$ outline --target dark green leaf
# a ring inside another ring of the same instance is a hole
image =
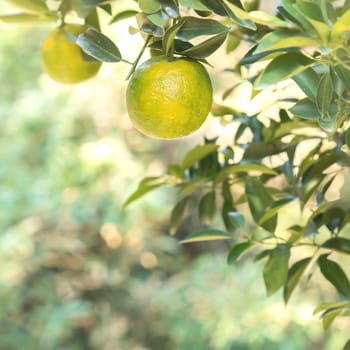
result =
[[[203,195],[203,196],[200,200],[198,210],[200,219],[205,223],[208,224],[212,221],[216,211],[216,196],[215,191],[211,191],[207,193]]]
[[[316,99],[316,104],[318,108],[321,115],[325,115],[328,111],[330,107],[333,97],[333,83],[331,77],[329,73],[327,73],[322,76],[320,80],[317,88]]]
[[[321,116],[315,103],[314,103],[308,99],[303,99],[298,102],[292,107],[289,110],[291,113],[303,119],[310,120],[318,121]]]
[[[207,229],[199,231],[190,234],[184,239],[178,243],[188,243],[205,241],[218,240],[226,240],[231,238],[230,234],[224,231],[212,229]]]
[[[344,346],[342,350],[350,350],[350,339],[349,339]]]
[[[316,95],[317,89],[319,85],[319,77],[315,70],[311,68],[309,68],[305,70],[298,74],[293,76],[292,78],[306,95],[311,101],[315,102],[316,100]]]
[[[242,256],[243,253],[247,252],[250,248],[254,246],[251,242],[241,242],[243,243],[239,243],[233,246],[230,251],[227,258],[227,262],[228,264],[232,264],[236,263],[238,259]]]
[[[80,46],[83,51],[92,57],[100,61],[107,62],[117,62],[121,61],[121,55],[119,50],[112,40],[103,34],[94,30],[90,28],[83,33],[79,35],[75,43]]]
[[[321,271],[323,275],[338,291],[341,294],[349,299],[350,297],[350,283],[345,273],[338,263],[331,260],[327,259],[328,254],[322,254],[318,259],[318,263]]]
[[[137,11],[133,10],[126,10],[121,12],[120,12],[113,16],[109,23],[112,24],[125,19],[131,17],[135,16],[137,13]]]
[[[183,24],[180,29],[177,33],[177,37],[182,40],[186,41],[202,35],[213,35],[222,33],[226,32],[230,29],[217,21],[212,19],[205,19],[196,17],[186,16],[182,18]]]
[[[322,247],[331,249],[342,253],[349,254],[350,254],[350,239],[345,238],[341,237],[335,237],[328,240],[322,244]]]
[[[175,0],[160,0],[162,9],[163,9],[168,16],[172,18],[178,18],[179,16],[179,10]]]
[[[286,282],[284,286],[284,300],[286,304],[287,304],[291,296],[301,277],[306,268],[311,260],[311,256],[298,261],[292,265],[288,272],[288,274]]]
[[[267,208],[273,203],[273,199],[267,189],[265,189],[264,185],[259,179],[252,177],[247,177],[246,182],[245,191],[247,198],[250,210],[255,222],[258,224],[260,219],[264,216]],[[277,215],[264,222],[261,226],[273,234],[277,225]]]
[[[214,36],[192,47],[181,52],[182,55],[197,59],[201,59],[205,58],[209,56],[217,50],[224,42],[226,38],[227,33],[221,33],[219,34]]]
[[[179,200],[172,210],[171,212],[170,219],[170,235],[174,235],[181,224],[182,221],[188,205],[189,200],[188,196]]]
[[[256,86],[258,89],[262,89],[270,85],[275,84],[279,82],[292,77],[298,74],[309,67],[314,64],[314,61],[303,55],[299,53],[294,53],[292,52],[281,55],[274,59],[270,62],[256,82]]]
[[[200,160],[204,158],[212,153],[216,152],[218,148],[218,145],[214,144],[206,144],[202,145],[199,145],[195,147],[187,153],[183,160],[181,164],[181,168],[184,169],[188,169]]]
[[[290,254],[290,250],[289,246],[285,245],[280,245],[273,249],[270,253],[267,261],[264,267],[263,271],[263,275],[268,297],[280,289],[285,283],[287,279],[288,273],[288,265]]]
[[[163,53],[167,56],[169,56],[171,53],[174,47],[174,43],[175,37],[177,33],[184,24],[184,21],[181,20],[173,26],[168,29],[165,33],[163,39]]]
[[[245,224],[245,220],[244,216],[240,213],[235,211],[229,211],[227,214],[233,225],[237,228],[242,228]]]

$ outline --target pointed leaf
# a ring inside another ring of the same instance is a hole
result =
[[[135,16],[138,12],[134,10],[126,10],[121,12],[120,12],[113,16],[109,23],[110,24],[112,24],[125,19],[128,18]]]
[[[125,208],[131,203],[148,193],[166,184],[164,182],[160,177],[149,177],[142,180],[139,185],[135,192],[132,193],[123,204],[123,208]]]
[[[172,210],[171,212],[170,219],[170,235],[174,235],[181,224],[182,221],[189,202],[189,196],[188,196],[179,200]]]
[[[335,237],[328,240],[324,243],[323,242],[322,247],[334,250],[341,253],[350,254],[350,239],[345,238],[341,237]]]
[[[181,52],[182,55],[197,59],[202,59],[207,57],[214,53],[224,42],[228,33],[224,32],[214,36],[192,47]]]
[[[218,148],[218,145],[214,144],[206,144],[202,145],[199,145],[195,147],[187,153],[183,160],[181,164],[181,168],[184,169],[188,169],[200,160],[204,158],[212,153],[216,152]]]
[[[270,85],[275,84],[286,79],[290,78],[294,76],[313,65],[314,61],[299,53],[294,53],[292,52],[281,55],[274,59],[270,62],[256,82],[256,86],[258,89],[262,89]]]
[[[258,224],[260,219],[264,216],[267,208],[273,203],[273,199],[269,193],[265,188],[263,183],[259,179],[251,177],[247,177],[246,182],[245,190],[250,210],[255,222]],[[273,234],[277,225],[277,216],[274,216],[262,224],[261,226]]]
[[[207,229],[199,231],[190,234],[184,239],[178,243],[184,244],[182,243],[188,243],[205,241],[218,240],[224,240],[231,239],[231,235],[228,233],[224,231],[212,229]]]
[[[319,78],[318,74],[312,68],[308,68],[300,73],[292,77],[292,78],[311,101],[315,102],[316,100],[316,94],[320,79]]]
[[[287,279],[288,273],[288,263],[290,255],[290,250],[289,246],[285,245],[280,245],[272,250],[266,263],[263,270],[263,274],[265,285],[267,292],[268,297],[273,294],[281,288],[285,283]]]
[[[241,256],[251,248],[255,245],[254,244],[250,242],[242,242],[233,246],[230,251],[227,258],[227,262],[228,264],[232,264],[236,263]]]
[[[186,41],[202,35],[214,35],[226,32],[230,29],[229,28],[217,21],[212,19],[205,18],[201,18],[189,16],[182,17],[182,19],[185,22],[177,33],[177,37],[182,40]]]
[[[104,62],[118,62],[122,60],[121,55],[119,50],[112,40],[103,34],[94,30],[90,28],[83,33],[79,35],[75,43],[80,46],[85,53],[98,60]]]
[[[341,309],[333,309],[335,310],[330,309],[332,310],[328,310],[322,315],[321,316],[322,320],[323,328],[325,331],[330,327],[333,322],[335,318],[341,314],[343,310]]]
[[[321,271],[323,275],[338,291],[341,294],[349,299],[350,297],[350,283],[345,273],[338,263],[331,260],[327,259],[328,254],[322,254],[318,259],[318,263]]]
[[[215,191],[211,191],[207,193],[203,195],[203,196],[200,200],[198,209],[199,213],[200,220],[207,224],[211,223],[216,212],[216,196]]]
[[[329,73],[322,75],[317,88],[316,99],[316,104],[321,114],[322,115],[323,115],[328,112],[329,109],[333,98],[333,83]]]
[[[285,304],[287,304],[291,296],[301,277],[306,268],[311,260],[311,257],[310,257],[298,261],[292,265],[288,272],[287,280],[284,286],[284,298]]]
[[[174,43],[175,37],[177,33],[184,24],[184,22],[185,21],[181,20],[173,26],[168,29],[165,33],[163,39],[163,51],[166,56],[168,56],[171,52],[172,48],[174,47]]]

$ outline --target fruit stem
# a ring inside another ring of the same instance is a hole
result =
[[[148,36],[144,44],[135,60],[132,64],[132,66],[126,78],[126,80],[128,80],[134,72],[138,63],[140,60],[151,38],[151,36]]]

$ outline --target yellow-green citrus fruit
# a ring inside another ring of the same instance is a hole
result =
[[[134,73],[128,85],[127,92],[127,107],[128,113],[133,124],[139,131],[146,135],[157,138],[166,139],[173,139],[189,135],[200,127],[205,120],[211,108],[212,100],[212,85],[208,74],[205,68],[198,62],[192,60],[181,58],[170,61],[166,58],[162,57],[156,57],[150,59],[142,64]]]
[[[86,80],[96,75],[101,66],[101,62],[92,61],[86,60],[80,47],[69,40],[69,35],[76,37],[88,28],[85,26],[67,24],[62,27],[54,29],[48,36],[44,42],[41,56],[43,69],[54,81],[61,83],[78,83]]]

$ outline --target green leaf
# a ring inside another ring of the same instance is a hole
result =
[[[320,304],[315,308],[313,313],[314,315],[322,311],[329,309],[337,309],[341,308],[341,309],[350,307],[350,303],[347,301],[342,301],[340,302],[334,302],[322,303]]]
[[[277,175],[276,171],[264,165],[252,163],[248,164],[243,164],[231,165],[224,168],[218,173],[214,183],[217,184],[221,182],[231,175],[241,173],[258,172],[262,174],[273,175]]]
[[[167,56],[169,56],[171,54],[172,50],[174,47],[174,43],[175,37],[177,33],[184,24],[184,21],[181,20],[173,26],[168,29],[167,30],[164,35],[163,40],[162,49],[163,47],[163,53]]]
[[[230,251],[227,258],[227,262],[228,264],[232,264],[236,263],[241,256],[251,248],[254,246],[253,243],[249,242],[242,242],[233,246]]]
[[[240,228],[244,227],[245,223],[245,219],[243,215],[241,213],[234,211],[229,211],[227,214],[229,218],[232,223],[236,228]]]
[[[322,76],[320,80],[317,88],[316,99],[316,104],[318,108],[321,115],[323,115],[327,113],[330,107],[333,97],[333,83],[331,77],[329,73],[327,73]]]
[[[225,10],[225,12],[224,16],[228,16],[234,23],[245,28],[255,31],[257,28],[254,22],[249,18],[249,14],[245,11],[243,10],[239,7],[229,2],[221,0],[216,1],[220,2]]]
[[[138,12],[134,10],[127,10],[120,12],[113,16],[109,23],[110,24],[112,24],[118,22],[127,18],[129,18],[135,16]]]
[[[348,254],[350,255],[350,239],[345,238],[341,237],[333,237],[335,238],[331,238],[322,244],[322,247],[334,250],[338,252]]]
[[[303,119],[310,120],[318,121],[321,116],[317,107],[315,103],[306,98],[297,102],[294,106],[289,109],[289,110],[292,114],[297,116]]]
[[[205,18],[201,18],[189,16],[184,16],[186,17],[182,17],[183,24],[180,29],[177,33],[177,37],[182,40],[186,41],[202,35],[214,35],[226,32],[230,29],[229,28],[217,21],[212,19]]]
[[[320,80],[318,75],[313,68],[309,68],[305,70],[298,74],[293,76],[292,78],[301,89],[312,102],[316,102],[316,94],[319,83]]]
[[[182,241],[178,242],[182,244],[187,243],[198,242],[216,240],[224,240],[231,239],[231,235],[228,233],[224,231],[212,229],[207,229],[199,231],[190,234],[184,239]]]
[[[299,53],[295,53],[291,52],[279,56],[272,60],[267,66],[260,77],[256,80],[256,88],[261,89],[266,88],[266,87],[292,77],[298,74],[304,70],[310,67],[314,64],[314,61],[303,55]]]
[[[214,144],[206,144],[202,145],[198,145],[188,152],[182,161],[181,166],[182,169],[188,169],[200,160],[204,158],[212,153],[216,152],[218,148],[218,145]]]
[[[165,185],[165,183],[161,177],[147,177],[141,181],[138,187],[135,192],[132,193],[123,204],[123,208],[125,208],[131,203],[148,193],[164,185]]]
[[[273,249],[270,253],[267,261],[264,267],[263,272],[263,276],[268,296],[272,295],[282,287],[285,283],[287,279],[288,273],[288,265],[290,254],[290,247],[286,245],[280,245]]]
[[[160,0],[161,4],[161,7],[168,16],[175,19],[179,17],[179,9],[175,1],[176,0]]]
[[[284,286],[284,293],[283,291],[285,304],[287,304],[289,300],[303,273],[311,260],[311,256],[298,261],[292,265],[288,272],[288,274],[286,282]]]
[[[225,33],[221,33],[210,38],[190,48],[180,52],[182,55],[190,57],[196,59],[202,59],[207,57],[214,53],[224,42],[226,38],[227,34],[226,31]]]
[[[268,220],[275,216],[280,210],[281,209],[292,202],[299,200],[299,197],[293,196],[288,196],[286,197],[281,199],[273,203],[270,207],[266,208],[266,210],[265,214],[261,217],[259,221],[259,225],[261,225]]]
[[[349,299],[350,297],[350,283],[345,273],[338,263],[331,260],[327,259],[328,254],[323,254],[318,258],[318,262],[321,272],[326,279],[337,289],[339,293]]]
[[[90,28],[83,33],[79,35],[75,43],[80,46],[85,53],[98,60],[104,62],[118,62],[122,60],[121,55],[119,50],[112,40],[103,34],[94,30]]]
[[[261,53],[265,51],[282,50],[287,48],[291,48],[295,47],[299,48],[318,46],[320,42],[316,40],[307,36],[303,36],[299,34],[292,34],[288,32],[274,31],[267,34],[260,40],[258,45],[254,51],[254,55],[255,54]]]
[[[208,8],[202,4],[200,0],[179,0],[180,4],[184,7],[190,8],[195,10],[204,11],[208,10]]]
[[[275,28],[289,28],[290,26],[288,23],[273,15],[264,11],[250,11],[247,18],[254,22],[254,23]]]
[[[336,310],[331,310],[327,311],[321,316],[322,320],[323,328],[325,331],[329,328],[335,319],[335,318],[341,314],[343,310],[341,309],[334,309]]]
[[[216,212],[216,196],[215,191],[211,191],[205,194],[204,194],[199,203],[198,209],[200,220],[207,224],[211,223]]]
[[[161,5],[159,1],[157,0],[138,0],[138,3],[140,8],[144,13],[149,14],[155,13],[161,9]]]
[[[340,36],[345,33],[349,31],[350,21],[350,9],[349,9],[339,18],[333,26],[331,33],[331,38],[332,40],[339,39]]]
[[[171,212],[170,219],[170,235],[174,235],[179,227],[182,221],[188,205],[190,196],[188,196],[179,200],[172,210]]]
[[[263,217],[265,213],[267,208],[274,202],[270,194],[267,190],[264,185],[259,179],[252,177],[247,177],[246,182],[245,191],[251,213],[255,222],[259,225],[259,220]],[[277,225],[277,216],[275,216],[264,222],[261,226],[273,234]]]
[[[338,78],[340,79],[347,89],[350,89],[350,71],[345,67],[341,64],[337,63],[336,64],[332,66],[332,68]]]

